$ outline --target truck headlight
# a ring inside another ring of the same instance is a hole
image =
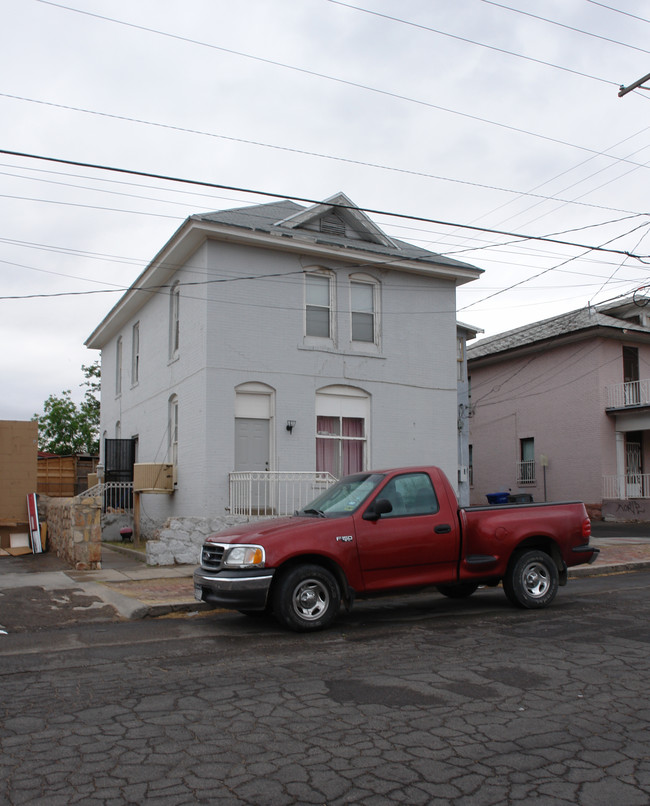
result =
[[[254,545],[237,545],[227,550],[222,562],[222,567],[233,568],[263,567],[265,560],[264,548]]]

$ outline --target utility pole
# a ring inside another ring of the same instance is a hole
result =
[[[642,87],[641,85],[646,81],[650,79],[650,73],[643,77],[626,87],[621,84],[618,94],[619,97],[623,97],[623,96],[637,88],[645,89],[646,90],[650,90],[650,87]]]

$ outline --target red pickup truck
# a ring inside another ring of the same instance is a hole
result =
[[[480,585],[495,586],[501,582],[508,600],[522,608],[543,608],[553,601],[559,585],[566,585],[568,567],[595,560],[599,550],[589,544],[591,526],[584,504],[577,502],[459,508],[454,491],[443,472],[435,467],[413,467],[360,473],[345,477],[291,517],[247,523],[208,537],[202,548],[201,566],[193,573],[196,599],[251,615],[270,610],[282,625],[296,631],[311,631],[328,627],[344,604],[349,610],[356,596],[361,597],[434,585],[442,594],[454,598],[469,597]]]

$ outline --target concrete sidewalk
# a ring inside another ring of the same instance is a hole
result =
[[[4,559],[0,561],[0,592],[23,587],[39,588],[53,592],[75,588],[102,604],[112,606],[123,619],[138,619],[178,613],[202,612],[213,608],[194,599],[192,576],[195,566],[184,565],[168,567],[147,566],[144,561],[144,555],[128,548],[102,546],[102,569],[93,571],[76,571],[68,569],[63,562],[48,554]],[[650,567],[650,538],[638,537],[594,537],[591,542],[600,549],[600,555],[593,565],[578,566],[569,570],[570,578],[622,573]]]

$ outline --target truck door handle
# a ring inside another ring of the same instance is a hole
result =
[[[449,533],[453,530],[452,529],[451,525],[447,524],[443,524],[439,525],[434,528],[434,532],[437,534],[445,534]]]

